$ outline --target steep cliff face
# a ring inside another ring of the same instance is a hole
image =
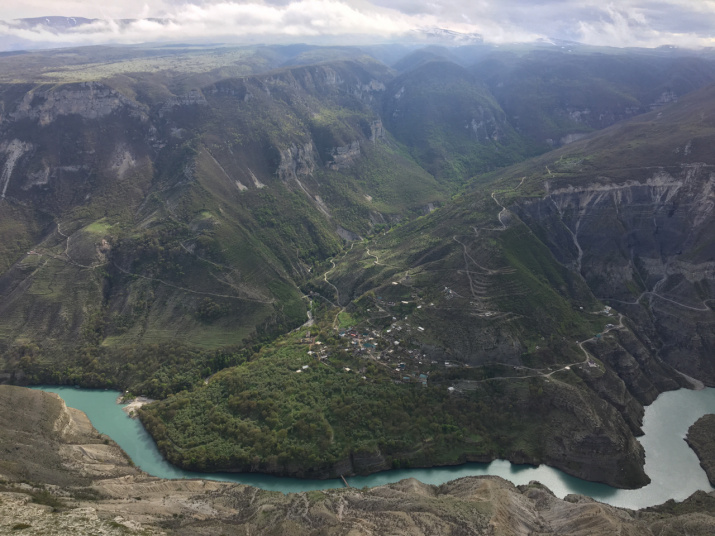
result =
[[[208,104],[206,99],[202,91],[198,89],[194,89],[185,94],[171,97],[162,104],[159,113],[160,117],[172,111],[177,107],[197,105],[200,106],[204,106]]]
[[[626,359],[619,349],[606,352],[612,364],[623,373],[642,403],[653,397],[648,382],[659,390],[658,382],[637,379],[642,372],[675,369],[713,386],[715,370],[711,357],[715,344],[713,297],[715,250],[712,233],[715,216],[715,165],[711,149],[715,134],[715,89],[711,86],[635,120],[615,126],[513,170],[510,208],[527,224],[561,264],[583,279],[595,296],[625,317],[637,340],[621,345],[634,359]]]
[[[326,165],[332,170],[339,170],[350,166],[361,154],[359,141],[353,141],[350,145],[335,147],[331,154],[331,160]]]
[[[673,370],[670,366],[660,360],[654,359],[650,351],[629,328],[610,331],[608,336],[589,341],[584,347],[593,355],[607,365],[608,369],[604,375],[597,372],[590,366],[587,373],[580,375],[591,389],[618,409],[635,434],[639,435],[643,412],[643,407],[653,402],[661,392],[684,387],[692,387],[691,383]]]
[[[307,143],[297,146],[294,144],[284,149],[280,150],[280,161],[276,170],[277,176],[283,181],[304,179],[312,174],[315,170],[317,166],[315,150],[312,143]]]
[[[587,185],[547,188],[548,194],[541,200],[520,203],[519,210],[524,219],[537,228],[559,260],[581,274],[597,297],[632,318],[643,343],[657,356],[689,375],[701,378],[709,384],[715,383],[715,370],[710,358],[715,342],[712,287],[715,283],[715,251],[710,234],[715,218],[715,174],[710,164],[696,163],[682,166],[649,170],[643,179],[613,183],[604,176]]]
[[[14,100],[8,99],[9,88],[4,88],[6,116],[0,124],[0,170],[0,191],[3,196],[57,214],[77,205],[85,204],[92,198],[113,197],[114,193],[122,190],[126,202],[136,201],[147,192],[152,172],[152,159],[160,145],[156,130],[148,114],[148,107],[130,99],[104,83],[86,82],[57,86],[38,86]]]
[[[57,88],[40,86],[38,89],[27,92],[20,102],[16,106],[14,110],[8,112],[7,120],[18,121],[27,118],[37,122],[42,126],[46,126],[62,116],[77,115],[85,119],[98,119],[107,116],[124,108],[129,108],[134,116],[146,120],[146,107],[132,101],[114,89],[103,83],[97,82],[83,82],[68,85]]]
[[[715,433],[715,414],[707,414],[696,421],[688,430],[686,440],[698,457],[701,467],[705,470],[711,485],[715,485]]]

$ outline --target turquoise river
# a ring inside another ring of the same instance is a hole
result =
[[[652,404],[646,408],[643,429],[645,434],[639,439],[645,449],[646,459],[645,470],[652,480],[652,484],[637,490],[623,490],[581,480],[544,465],[537,467],[517,465],[501,460],[486,464],[471,463],[458,466],[423,469],[391,470],[363,477],[349,477],[348,481],[352,487],[373,487],[412,477],[429,484],[439,484],[465,476],[497,475],[519,485],[535,479],[547,486],[560,498],[570,493],[579,493],[616,506],[638,508],[659,504],[669,499],[682,500],[697,490],[713,490],[693,451],[684,440],[688,428],[702,415],[715,412],[715,387],[699,391],[681,390],[664,393]],[[197,478],[236,482],[287,493],[344,486],[339,480],[308,480],[247,473],[200,473],[185,471],[169,464],[158,451],[154,442],[138,420],[130,419],[116,402],[119,393],[112,391],[91,390],[68,387],[43,387],[38,388],[61,396],[68,406],[84,411],[98,431],[109,436],[121,446],[137,466],[149,474],[166,479]]]

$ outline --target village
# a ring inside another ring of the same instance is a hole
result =
[[[340,349],[352,356],[366,362],[370,361],[388,370],[395,383],[428,385],[429,375],[438,369],[463,367],[469,369],[469,365],[448,361],[438,361],[430,357],[420,349],[413,336],[425,332],[425,327],[409,323],[410,314],[425,307],[434,307],[435,303],[427,303],[416,294],[384,297],[375,295],[365,312],[373,314],[373,320],[380,318],[381,327],[377,327],[369,321],[365,324],[343,326],[332,326],[339,342],[327,344],[310,331],[305,332],[301,342],[309,346],[308,355],[327,365],[332,350]],[[363,365],[354,371],[349,367],[343,367],[343,371],[363,375],[367,369]],[[445,286],[444,295],[447,300],[458,295]],[[307,365],[295,372],[307,370]],[[398,281],[391,284],[397,287]],[[409,281],[408,275],[405,282]]]
[[[308,331],[302,341],[309,346],[308,355],[328,366],[331,350],[339,349],[360,360],[371,361],[387,370],[396,384],[420,384],[427,388],[431,374],[439,370],[455,368],[470,369],[471,365],[457,361],[442,361],[426,354],[419,341],[426,328],[413,321],[421,316],[418,311],[440,306],[415,293],[408,273],[382,288],[381,295],[369,296],[370,305],[363,310],[371,317],[365,324],[341,326],[338,320],[343,310],[335,318],[333,329],[339,338],[337,343],[326,344]],[[582,361],[559,367],[538,369],[503,363],[491,363],[491,365],[502,365],[518,373],[514,376],[498,376],[490,378],[497,380],[520,379],[534,376],[548,378],[558,370],[570,370],[574,366],[585,366],[589,369],[599,369],[599,365],[583,347],[584,341],[574,341],[586,358]],[[457,298],[468,299],[446,285],[439,293],[438,301],[449,302]],[[622,317],[620,325],[606,324],[603,333],[596,333],[591,340],[599,341],[609,330],[622,328]],[[344,372],[359,374],[366,380],[367,366],[359,366],[356,371],[347,366],[340,366]],[[502,312],[480,309],[477,315],[483,318],[500,317]],[[591,313],[597,316],[614,317],[611,306],[606,306],[602,309]],[[466,382],[461,380],[447,388],[451,392],[460,391],[457,386]],[[467,380],[468,384],[478,384],[490,379],[486,378],[481,380]],[[295,373],[306,371],[310,367],[305,365]],[[468,304],[474,308],[478,305],[470,300]]]
[[[440,363],[434,360],[429,360],[427,356],[416,349],[408,349],[398,337],[402,330],[400,326],[389,328],[381,332],[375,329],[361,329],[351,326],[339,330],[340,348],[353,356],[363,360],[370,360],[383,367],[390,370],[393,380],[397,383],[419,383],[426,387],[431,370],[438,366],[449,367],[462,366],[448,362]],[[309,330],[300,342],[309,345],[308,355],[323,363],[327,363],[330,356],[330,347],[317,339]],[[354,371],[345,366],[344,371],[359,374],[366,372],[364,367]]]

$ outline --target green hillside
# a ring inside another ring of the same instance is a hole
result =
[[[517,462],[548,463],[583,478],[629,487],[644,484],[643,453],[637,442],[644,407],[663,391],[690,384],[679,372],[714,385],[712,294],[712,131],[715,103],[712,87],[686,94],[712,80],[715,72],[706,56],[685,58],[645,53],[545,52],[543,48],[424,50],[377,48],[293,47],[108,48],[74,51],[70,62],[50,51],[0,58],[0,219],[0,381],[116,387],[160,399],[141,414],[166,457],[184,467],[325,477],[401,467],[504,458]],[[395,70],[374,58],[395,58]]]

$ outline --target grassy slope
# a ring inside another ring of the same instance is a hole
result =
[[[369,140],[370,124],[376,117],[370,106],[351,94],[349,87],[384,75],[383,68],[365,61],[282,71],[269,76],[227,81],[205,89],[207,105],[178,106],[153,117],[157,132],[147,133],[147,125],[128,114],[111,123],[61,116],[38,134],[29,121],[12,127],[11,136],[36,136],[38,152],[29,166],[44,157],[52,165],[80,161],[84,153],[95,154],[97,173],[84,181],[69,175],[53,181],[49,189],[31,191],[32,201],[45,210],[44,219],[27,217],[28,212],[13,203],[3,202],[5,228],[18,238],[7,244],[9,262],[24,257],[6,276],[5,293],[15,292],[4,304],[1,326],[8,370],[23,370],[31,381],[56,381],[108,385],[120,381],[137,388],[152,374],[159,374],[159,385],[147,388],[158,394],[184,381],[170,382],[155,364],[131,364],[141,353],[136,347],[170,343],[180,357],[173,373],[198,379],[216,349],[228,348],[228,355],[247,341],[274,336],[304,322],[307,303],[297,285],[307,275],[312,264],[338,252],[343,244],[336,232],[338,225],[359,233],[370,233],[371,219],[387,221],[420,213],[428,203],[442,203],[445,189],[413,162],[402,147],[389,137]],[[312,175],[299,175],[307,192],[292,179],[281,180],[275,174],[281,149],[309,144],[314,148]],[[117,147],[142,156],[129,176],[118,181],[109,167]],[[336,170],[325,167],[336,147],[359,142],[361,155]],[[124,80],[133,99],[146,99],[146,83]],[[325,84],[325,77],[334,72],[347,81],[342,85]],[[155,156],[146,142],[156,136],[164,141]],[[316,206],[318,196],[326,203],[328,217]],[[154,78],[150,83],[168,93],[170,88]],[[199,357],[188,348],[177,351],[178,344],[204,351]],[[23,94],[6,90],[7,103]],[[34,246],[42,257],[23,255]],[[82,137],[72,137],[81,127]]]

